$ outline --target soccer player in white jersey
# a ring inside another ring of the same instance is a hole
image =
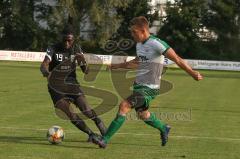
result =
[[[166,124],[162,121],[158,119],[154,113],[148,111],[150,101],[152,100],[159,94],[161,73],[163,68],[163,64],[161,58],[161,54],[173,61],[181,68],[184,70],[197,81],[204,79],[198,71],[194,71],[183,59],[178,56],[175,52],[168,44],[161,40],[149,34],[149,24],[146,18],[142,16],[132,19],[130,24],[131,34],[134,39],[137,43],[136,47],[137,53],[137,57],[131,61],[118,64],[112,64],[108,67],[111,69],[124,68],[137,68],[137,74],[136,79],[133,85],[133,93],[126,99],[122,101],[120,105],[115,119],[111,123],[107,131],[96,143],[101,148],[105,148],[113,135],[117,132],[124,122],[126,118],[126,114],[133,108],[135,109],[140,119],[141,119],[148,125],[159,130],[160,134],[161,141],[161,145],[165,146],[168,140],[168,135],[170,130],[170,126]]]

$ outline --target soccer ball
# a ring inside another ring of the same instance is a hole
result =
[[[52,127],[48,129],[47,133],[47,137],[48,141],[52,144],[58,144],[62,142],[64,138],[65,134],[64,136],[64,132],[63,129],[59,126],[52,126]]]

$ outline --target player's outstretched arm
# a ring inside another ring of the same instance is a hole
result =
[[[76,53],[76,59],[78,63],[78,64],[80,67],[83,73],[88,74],[89,72],[89,67],[86,61],[83,53]]]
[[[177,55],[173,49],[171,47],[166,53],[166,57],[175,62],[178,66],[184,70],[196,80],[198,81],[203,79],[203,77],[199,72],[192,69],[187,62]]]
[[[110,69],[116,69],[120,68],[131,69],[136,69],[138,67],[139,61],[137,57],[136,58],[127,62],[126,61],[123,63],[115,64],[111,64],[107,66],[109,70]]]
[[[50,59],[46,56],[41,64],[40,69],[41,72],[44,77],[49,77],[50,73],[48,70],[49,65],[50,61]]]

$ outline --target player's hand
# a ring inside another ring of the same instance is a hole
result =
[[[194,71],[192,75],[193,78],[197,81],[199,81],[203,79],[203,77],[198,71]]]

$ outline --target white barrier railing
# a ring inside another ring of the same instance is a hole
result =
[[[195,69],[199,69],[214,70],[221,70],[236,71],[240,71],[240,62],[226,61],[220,61],[204,60],[192,60],[186,59],[186,60],[191,67]],[[177,68],[178,66],[172,61],[168,59],[166,59],[165,62],[168,67],[173,67]]]
[[[41,61],[43,60],[45,56],[45,52],[35,52],[19,51],[4,51],[0,50],[0,60],[4,60],[17,61]]]
[[[224,61],[220,61],[200,60],[185,60],[195,69],[218,70],[240,71],[240,62]],[[0,60],[21,61],[33,61],[40,62],[44,59],[45,55],[45,52],[37,52],[17,51],[1,51],[0,49]],[[101,64],[120,63],[126,61],[128,61],[134,58],[134,56],[121,56],[103,55],[89,54],[85,54],[86,59],[88,63],[93,64]],[[178,67],[174,62],[168,59],[164,59],[164,64],[168,67]]]

